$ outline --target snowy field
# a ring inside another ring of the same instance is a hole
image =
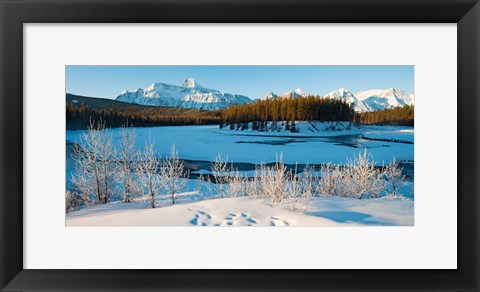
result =
[[[377,138],[388,135],[387,139],[393,135],[401,135],[406,139],[413,140],[413,130],[407,131],[412,128],[397,127],[370,126],[348,130],[336,131],[322,131],[314,132],[306,130],[309,126],[297,122],[300,133],[278,132],[259,132],[221,129],[216,126],[179,126],[136,128],[136,146],[142,148],[149,139],[155,142],[157,154],[164,157],[169,153],[171,145],[175,144],[181,159],[209,161],[213,161],[219,152],[228,157],[229,161],[250,163],[275,162],[278,154],[283,153],[283,162],[290,164],[301,164],[342,163],[365,148],[371,153],[378,165],[389,162],[394,157],[398,160],[413,160],[414,145],[409,144],[370,140],[361,137],[366,132]],[[77,141],[82,131],[67,131],[66,137],[67,143]],[[120,129],[113,129],[114,141],[119,142]],[[67,152],[67,165],[69,158]]]
[[[326,198],[315,198],[311,203],[310,209],[306,212],[294,212],[284,205],[270,207],[261,200],[244,197],[240,198],[211,199],[202,201],[152,209],[141,204],[116,202],[75,211],[66,215],[66,226],[188,226],[315,226],[319,227],[332,226],[362,226],[366,225],[387,226],[412,226],[414,222],[414,203],[412,198],[393,198],[385,197],[372,200],[368,199],[364,200],[349,198],[330,197]]]
[[[360,199],[348,197],[313,197],[305,210],[295,210],[287,203],[271,206],[263,200],[249,197],[233,198],[219,198],[218,194],[209,194],[204,182],[191,175],[183,192],[174,206],[165,195],[159,195],[156,201],[157,207],[153,209],[144,201],[129,203],[116,202],[84,208],[66,213],[66,226],[344,226],[362,226],[366,225],[385,226],[412,226],[414,222],[414,214],[413,181],[408,181],[401,191],[404,196],[389,196],[373,199],[368,198]],[[341,164],[365,149],[373,156],[376,165],[388,164],[394,156],[398,161],[407,161],[413,174],[414,147],[413,142],[413,128],[405,127],[370,126],[352,127],[346,123],[317,123],[297,122],[298,134],[282,130],[277,132],[261,132],[221,129],[217,126],[179,126],[135,128],[136,139],[135,146],[142,149],[149,140],[155,143],[156,156],[166,157],[169,153],[171,145],[175,144],[180,158],[200,166],[192,170],[192,174],[211,174],[211,164],[219,152],[228,157],[229,162],[249,164],[270,163],[275,162],[281,152],[285,164],[312,164],[317,165],[326,163]],[[71,155],[71,147],[80,137],[83,131],[66,131],[67,147],[66,172],[68,189],[74,165]],[[113,144],[120,146],[120,129],[112,129]],[[246,168],[242,175],[253,177],[254,171]]]

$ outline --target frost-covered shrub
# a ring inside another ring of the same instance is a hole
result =
[[[365,150],[357,154],[344,165],[334,165],[330,163],[320,166],[320,175],[316,174],[313,166],[307,165],[299,175],[296,170],[287,170],[286,166],[282,161],[282,156],[272,165],[262,164],[256,168],[253,180],[244,180],[244,189],[246,194],[254,198],[262,198],[271,206],[288,202],[293,210],[299,210],[306,211],[312,198],[316,196],[333,196],[361,198],[379,198],[385,191],[385,177],[393,177],[390,183],[394,182],[397,189],[401,185],[400,181],[404,178],[396,163],[384,169],[389,171],[387,175],[382,169],[376,168],[372,156]]]
[[[392,161],[383,169],[383,173],[388,182],[390,186],[392,191],[392,195],[396,196],[399,189],[400,188],[402,187],[406,180],[406,178],[403,173],[403,168],[399,166],[399,164],[394,157]]]
[[[336,181],[336,177],[334,172],[335,170],[335,166],[334,166],[330,163],[321,166],[320,170],[320,174],[318,190],[318,194],[321,196],[331,196],[335,195],[335,190],[337,186],[338,182]]]
[[[307,210],[310,202],[317,192],[319,180],[312,166],[306,166],[301,175],[297,175],[297,167],[293,170],[287,170],[287,166],[282,161],[282,154],[274,164],[270,165],[261,164],[256,168],[254,178],[250,181],[245,181],[245,193],[254,198],[260,198],[264,199],[266,203],[272,206],[285,203],[289,204],[293,210]]]
[[[320,174],[318,186],[317,191],[320,196],[336,196],[345,197],[350,196],[350,191],[351,191],[349,187],[351,183],[349,175],[344,166],[338,165],[333,165],[329,162],[328,164],[322,165],[320,169]]]
[[[105,123],[100,120],[97,124],[91,121],[87,131],[82,134],[78,142],[74,144],[72,157],[75,163],[75,170],[72,176],[72,183],[83,195],[88,196],[91,194],[95,195],[97,204],[103,204],[108,203],[113,192],[114,176],[117,171],[115,160],[115,155],[116,151],[113,145],[111,132],[105,127]]]
[[[282,153],[273,165],[270,166],[262,165],[259,172],[260,177],[259,180],[262,196],[267,202],[271,206],[282,203],[285,201],[287,193],[287,182],[289,177],[287,171],[287,167],[282,161]]]
[[[163,185],[162,178],[157,172],[160,166],[160,159],[156,157],[154,150],[154,146],[152,142],[148,142],[145,146],[144,150],[140,153],[138,161],[136,165],[136,170],[138,181],[136,184],[136,191],[143,197],[148,198],[151,207],[155,209],[156,205],[155,200],[160,193]]]
[[[246,194],[246,188],[247,182],[246,178],[242,175],[241,176],[240,172],[237,170],[230,172],[228,178],[228,193],[230,198],[235,198],[243,196],[247,195]]]
[[[185,171],[185,161],[181,161],[174,145],[172,145],[170,153],[160,165],[160,172],[162,188],[167,194],[170,198],[172,205],[177,201],[179,194],[185,187],[187,183],[188,171]]]
[[[69,191],[67,191],[65,195],[65,208],[67,213],[72,209],[75,203],[73,194]]]
[[[381,196],[385,190],[385,176],[384,171],[376,168],[372,156],[365,150],[353,156],[353,159],[348,159],[344,166],[328,164],[321,166],[321,175],[319,179],[318,193],[322,196],[333,196],[362,198],[367,197],[376,198]]]
[[[123,202],[128,203],[133,202],[138,195],[136,185],[137,181],[135,170],[137,168],[136,164],[138,161],[139,152],[135,147],[135,132],[132,128],[121,127],[120,138],[121,142],[117,152],[117,171],[115,178],[118,185],[118,192],[123,193],[122,200]]]
[[[307,165],[304,169],[300,176],[297,176],[297,166],[294,171],[289,173],[290,177],[288,184],[288,196],[290,203],[291,209],[295,211],[307,211],[310,203],[313,197],[318,193],[319,185],[319,177],[315,174],[315,170],[313,166]]]
[[[345,173],[342,178],[345,193],[360,199],[365,196],[369,196],[373,198],[380,196],[385,187],[385,183],[382,177],[382,173],[375,168],[375,164],[371,155],[364,149],[363,153],[361,152],[356,155],[355,154],[353,159],[348,159],[346,166],[341,170]]]
[[[319,177],[315,174],[315,170],[313,166],[308,165],[303,169],[303,174],[301,178],[301,195],[300,202],[304,211],[307,211],[310,203],[312,199],[318,191],[319,185]]]
[[[197,181],[195,189],[199,194],[201,194],[206,197],[214,197],[215,193],[215,184],[213,184],[209,175],[200,174],[197,179]]]
[[[262,198],[263,192],[261,187],[260,178],[261,168],[264,166],[256,166],[253,178],[250,180],[245,180],[245,191],[247,196],[250,196],[255,199]]]
[[[230,167],[228,163],[228,157],[224,157],[221,153],[218,153],[215,159],[214,163],[212,163],[211,168],[215,182],[216,188],[217,186],[219,196],[222,198],[226,195],[226,188],[229,178],[229,172],[231,171]]]
[[[66,191],[65,198],[65,205],[66,213],[70,212],[71,211],[77,210],[82,207],[88,207],[92,204],[89,197],[78,192],[78,190],[73,189]]]
[[[302,178],[297,176],[297,164],[295,168],[292,172],[291,170],[288,174],[288,178],[289,180],[287,183],[287,196],[290,206],[293,211],[295,211],[299,210],[302,191],[302,184],[300,180]]]
[[[228,157],[224,157],[221,153],[218,153],[215,159],[214,163],[212,163],[211,168],[215,182],[215,184],[219,197],[223,198],[227,196],[233,198],[249,195],[247,189],[251,190],[249,184],[248,179],[243,175],[236,169],[234,168],[233,163],[228,163]]]

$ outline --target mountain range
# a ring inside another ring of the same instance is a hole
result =
[[[139,88],[133,91],[124,91],[115,99],[118,101],[143,105],[188,108],[194,108],[208,110],[212,110],[226,108],[231,105],[236,105],[254,102],[249,97],[242,95],[230,93],[225,93],[218,90],[206,88],[197,83],[193,78],[187,78],[181,85],[175,85],[163,83],[155,83],[144,89]],[[330,92],[321,96],[333,99],[343,100],[353,105],[354,109],[359,112],[379,110],[414,104],[414,95],[409,93],[402,89],[397,88],[381,89],[371,89],[353,94],[347,89],[341,88]],[[263,98],[266,99],[286,97],[291,98],[304,97],[314,95],[299,89],[287,92],[282,95],[278,95],[272,92],[267,93]]]
[[[218,90],[205,88],[199,84],[192,78],[188,78],[180,85],[175,85],[163,83],[155,83],[144,89],[139,88],[134,91],[124,91],[115,99],[119,101],[144,105],[165,106],[170,107],[193,108],[212,110],[223,108],[233,105],[248,103],[252,102],[251,98],[241,95],[222,92]]]

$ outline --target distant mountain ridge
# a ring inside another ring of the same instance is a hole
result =
[[[188,78],[180,85],[175,85],[163,83],[155,83],[144,89],[139,88],[134,91],[124,91],[115,99],[119,101],[144,105],[202,109],[211,110],[226,108],[231,105],[236,105],[240,104],[251,103],[252,101],[249,97],[242,95],[222,92],[218,90],[205,88],[199,84],[192,78]]]
[[[236,105],[247,104],[253,102],[249,97],[242,95],[230,93],[225,93],[219,90],[206,88],[201,85],[192,78],[187,78],[179,85],[175,85],[164,83],[154,83],[145,89],[139,88],[133,91],[124,91],[115,99],[117,101],[142,105],[200,109],[209,110],[214,110],[226,108],[232,105]],[[414,95],[400,88],[378,89],[372,89],[358,92],[354,94],[345,88],[339,88],[319,97],[342,100],[352,105],[357,112],[365,112],[388,109],[414,104]],[[282,95],[278,95],[273,92],[268,92],[262,99],[283,98],[293,98],[304,97],[315,95],[298,88]]]
[[[365,104],[368,109],[368,111],[385,109],[388,108],[394,108],[399,106],[414,105],[414,95],[409,93],[402,89],[396,88],[390,88],[385,90],[375,89],[359,92],[356,95],[357,98]]]
[[[377,110],[392,109],[401,106],[414,105],[414,95],[402,89],[397,88],[381,89],[373,89],[357,92],[359,93],[354,94],[345,88],[338,88],[320,97],[325,98],[330,98],[344,101],[352,105],[357,112],[367,112]],[[270,92],[263,97],[266,99],[280,97],[292,98],[303,97],[314,95],[299,89],[293,91],[287,92],[283,95],[279,96],[272,92]]]

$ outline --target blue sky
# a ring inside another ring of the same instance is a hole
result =
[[[310,93],[323,95],[335,89],[343,87],[355,93],[362,90],[375,89],[383,89],[394,87],[405,89],[410,93],[414,93],[414,66],[66,66],[66,92],[74,94],[95,97],[114,98],[124,90],[133,90],[137,88],[144,88],[155,82],[160,82],[179,85],[186,78],[193,77],[200,85],[225,92],[245,95],[253,99],[260,98],[270,91],[279,94],[299,88]]]

